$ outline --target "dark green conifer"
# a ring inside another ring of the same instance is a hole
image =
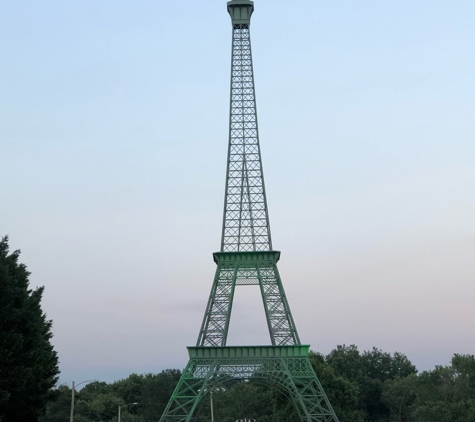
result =
[[[4,237],[0,242],[0,422],[30,422],[37,421],[44,409],[51,389],[56,383],[59,372],[57,354],[51,345],[52,331],[51,333],[52,321],[46,319],[46,315],[41,308],[41,301],[44,287],[29,289],[29,273],[25,265],[18,262],[20,251],[9,253],[8,238]]]

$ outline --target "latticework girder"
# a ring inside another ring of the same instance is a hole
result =
[[[272,249],[269,221],[259,141],[255,93],[252,60],[249,24],[233,24],[233,31],[231,85],[230,122],[225,203],[221,251],[259,251]]]
[[[202,325],[196,346],[222,346],[226,345],[235,287],[239,285],[259,285],[265,310],[271,343],[275,345],[291,345],[300,343],[299,337],[283,287],[277,267],[277,263],[281,252],[275,251],[257,252],[215,253],[214,258],[218,265],[216,273]]]

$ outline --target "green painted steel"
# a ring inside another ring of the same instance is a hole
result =
[[[271,236],[259,140],[256,104],[249,23],[235,23],[243,21],[243,15],[249,18],[253,8],[253,3],[249,1],[233,1],[228,3],[228,10],[233,20],[232,62],[231,75],[230,114],[227,170],[221,248],[221,252],[255,251],[272,250]]]
[[[217,252],[213,253],[213,258],[216,264],[220,262],[231,261],[245,261],[268,260],[273,260],[277,263],[280,258],[280,251],[260,251],[258,252],[241,252],[229,253]]]
[[[312,367],[308,356],[309,346],[301,344],[277,267],[281,252],[272,250],[270,228],[259,141],[250,35],[250,20],[255,4],[249,0],[234,0],[227,3],[233,29],[229,139],[224,211],[221,250],[212,255],[217,267],[196,347],[188,347],[190,359],[159,422],[191,422],[199,401],[217,387],[251,379],[259,382],[276,386],[294,405],[301,421],[314,422],[339,422],[337,417]],[[271,345],[237,346],[226,346],[233,302],[236,286],[259,286],[263,302]]]
[[[300,417],[300,421],[317,422],[334,422],[338,420],[310,363],[308,356],[285,356],[281,357],[257,356],[230,357],[214,356],[213,352],[221,348],[210,348],[210,356],[200,356],[205,348],[198,348],[198,350],[190,350],[190,360],[181,377],[162,417],[161,422],[181,422],[190,421],[201,399],[217,388],[238,382],[251,379],[266,385],[272,385],[276,387],[293,402]]]
[[[197,346],[226,346],[234,294],[236,286],[258,285],[260,289],[266,316],[270,339],[272,345],[284,345],[301,344],[277,267],[277,262],[280,257],[280,251],[261,251],[259,252],[222,252],[214,254],[214,259],[217,264],[217,269],[197,343]]]
[[[309,353],[310,345],[279,346],[257,345],[253,346],[237,346],[215,347],[188,347],[189,358],[216,358],[229,359],[250,357],[255,358],[296,357],[307,357]]]
[[[254,10],[254,2],[249,0],[235,0],[227,2],[228,11],[231,17],[233,25],[238,24],[245,24],[249,25],[250,23],[251,16]]]

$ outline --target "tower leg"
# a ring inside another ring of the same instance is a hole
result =
[[[193,359],[190,359],[174,391],[159,422],[189,422],[193,416],[200,401],[208,390],[209,381],[216,372],[216,361],[210,360],[204,365]]]
[[[278,271],[277,265],[280,255],[279,251],[262,251],[260,252],[220,252],[214,253],[214,261],[218,264],[200,332],[197,343],[198,346],[226,346],[234,294],[236,286],[259,285],[263,301],[270,338],[272,345],[277,346],[296,344],[301,344],[298,334]]]

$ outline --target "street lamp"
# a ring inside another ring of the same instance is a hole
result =
[[[73,422],[74,416],[74,405],[75,387],[75,383],[73,380],[72,385],[72,390],[71,407],[70,422]],[[94,379],[93,380],[89,380],[83,381],[76,385],[76,387],[80,385],[81,384],[94,381],[98,381]]]
[[[136,405],[139,403],[135,402],[134,403],[130,403],[122,406],[119,406],[118,411],[118,422],[120,422],[121,418],[121,408],[126,407],[130,405]]]
[[[211,416],[211,422],[214,422],[214,414],[213,397],[213,393],[211,390],[210,395],[210,400]]]

